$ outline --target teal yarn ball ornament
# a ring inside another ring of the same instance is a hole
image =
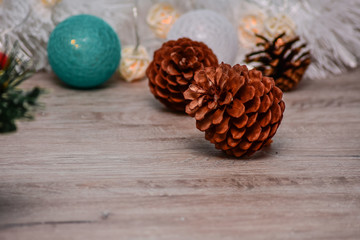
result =
[[[121,45],[117,35],[110,25],[100,18],[90,15],[77,15],[68,18],[62,22],[58,24],[51,34],[48,43],[47,49],[49,62],[54,72],[62,81],[71,86],[77,88],[93,88],[107,81],[113,74],[116,70],[119,64],[121,56]]]

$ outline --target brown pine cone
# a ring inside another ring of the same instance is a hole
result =
[[[204,43],[193,41],[187,38],[181,38],[176,41],[172,40],[164,43],[161,48],[154,52],[154,57],[147,69],[146,74],[149,79],[149,86],[151,91],[155,97],[168,107],[175,110],[184,112],[187,103],[183,97],[183,93],[188,87],[196,71],[205,67],[214,66],[218,65],[218,61],[216,55]]]
[[[257,44],[258,46],[262,46],[262,50],[257,51],[247,54],[245,61],[246,63],[257,62],[260,64],[254,68],[258,70],[262,71],[264,75],[271,77],[275,79],[275,83],[283,92],[293,90],[301,80],[306,70],[311,62],[311,58],[310,51],[303,51],[307,44],[301,44],[300,46],[294,47],[294,46],[300,39],[298,36],[288,41],[282,41],[286,33],[281,34],[271,41],[260,35],[256,35],[263,41]]]
[[[191,101],[186,107],[186,113],[196,118],[196,125],[198,129],[205,132],[205,138],[215,144],[215,148],[224,150],[227,154],[239,157],[245,155],[250,155],[264,146],[271,143],[271,139],[274,135],[282,119],[285,105],[282,99],[282,91],[276,87],[273,78],[262,76],[261,72],[257,70],[248,70],[246,66],[236,65],[232,67],[230,65],[222,63],[217,67],[208,67],[195,73],[194,79],[188,90],[184,92],[184,98]]]

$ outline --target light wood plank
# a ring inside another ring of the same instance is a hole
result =
[[[129,84],[114,78],[101,88],[89,91],[73,90],[62,85],[53,74],[39,73],[25,83],[25,88],[39,85],[52,91],[42,99],[47,107],[37,115],[36,121],[20,123],[18,132],[0,136],[0,239],[240,239],[341,239],[360,239],[360,69],[348,74],[318,81],[304,80],[296,91],[285,94],[286,107],[285,116],[272,145],[249,159],[239,160],[225,156],[204,139],[204,134],[196,129],[194,120],[184,115],[168,111],[151,96],[146,81]]]

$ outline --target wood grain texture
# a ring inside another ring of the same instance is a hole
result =
[[[64,87],[53,74],[39,73],[25,83],[24,87],[39,85],[52,91],[41,99],[47,107],[37,115],[36,121],[20,123],[18,132],[0,136],[0,239],[241,239],[360,239],[360,69],[348,74],[317,81],[304,80],[296,91],[285,94],[286,107],[284,119],[270,147],[245,160],[238,160],[226,156],[214,148],[195,127],[195,119],[168,111],[152,97],[145,81],[130,84],[113,79],[100,89],[88,91],[75,90]]]

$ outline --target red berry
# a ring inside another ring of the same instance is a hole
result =
[[[0,70],[6,67],[8,58],[6,54],[1,52],[0,53]]]

